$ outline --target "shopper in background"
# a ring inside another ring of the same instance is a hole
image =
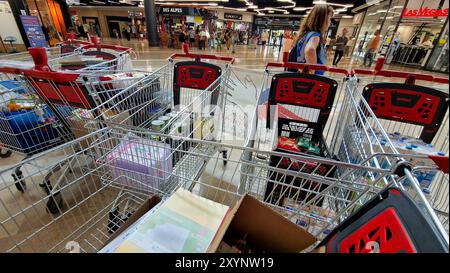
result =
[[[232,52],[234,55],[236,47],[236,46],[239,40],[239,35],[238,31],[234,30],[235,31],[232,31],[231,39],[232,43]]]
[[[374,34],[374,37],[370,40],[366,49],[366,53],[365,53],[363,65],[366,66],[370,67],[372,65],[373,59],[376,54],[376,51],[380,42],[381,37],[380,34],[380,30],[376,30]],[[370,64],[366,65],[366,64],[368,60]]]
[[[193,47],[195,42],[195,30],[193,27],[189,32],[189,38],[190,46]]]
[[[183,46],[187,39],[187,35],[184,24],[181,28],[181,31],[179,35],[179,40],[181,47],[182,49],[183,47]]]
[[[86,39],[85,38],[87,39],[87,36],[86,32],[85,32],[83,24],[79,21],[78,20],[77,30],[79,35],[82,39]]]
[[[117,29],[114,28],[113,30],[113,34],[116,39],[119,39],[119,31],[118,33]]]
[[[346,36],[347,32],[348,32],[346,28],[345,27],[342,31],[342,36],[339,36],[336,40],[336,46],[335,53],[333,61],[333,65],[335,65],[336,66],[340,61],[344,54],[344,51],[348,41],[348,39]]]
[[[101,33],[100,29],[99,24],[95,24],[95,31],[98,37],[101,37]]]
[[[283,47],[282,52],[289,52],[291,49],[293,44],[293,40],[292,33],[293,32],[287,31],[284,32],[283,43]]]
[[[145,33],[145,29],[144,24],[140,24],[138,30],[139,28],[139,36],[141,40],[144,40]]]
[[[331,23],[331,19],[334,14],[332,7],[325,4],[320,4],[315,6],[300,26],[299,34],[295,40],[294,45],[289,55],[289,62],[293,62],[326,65],[325,37],[324,37]],[[324,71],[316,71],[315,73],[320,75],[324,74]]]
[[[207,41],[207,34],[204,28],[202,28],[199,34],[200,35],[199,48],[200,50],[205,49],[206,51]]]
[[[131,26],[130,24],[126,27],[125,32],[125,34],[128,41],[130,41],[131,37]]]
[[[229,29],[227,29],[225,33],[225,41],[227,49],[227,51],[229,51],[232,44],[232,37],[231,39],[232,31]]]
[[[137,38],[137,28],[135,24],[132,24],[131,29],[133,37],[133,38]]]
[[[261,45],[264,46],[267,44],[268,36],[267,32],[266,31],[265,29],[261,35]]]

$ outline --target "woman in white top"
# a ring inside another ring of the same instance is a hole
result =
[[[264,30],[262,34],[261,35],[261,43],[264,47],[266,44],[268,39],[268,35],[266,31]]]
[[[206,51],[207,41],[207,34],[205,30],[205,29],[202,28],[202,29],[199,34],[200,35],[199,48],[200,49],[205,49]]]

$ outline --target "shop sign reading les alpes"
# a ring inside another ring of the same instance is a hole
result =
[[[444,17],[448,16],[448,8],[442,9],[432,9],[425,7],[424,8],[416,9],[410,9],[406,8],[403,13],[401,17]]]

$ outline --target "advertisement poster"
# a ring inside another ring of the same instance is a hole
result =
[[[31,47],[48,47],[48,45],[41,27],[38,17],[34,16],[27,16],[21,15],[20,17],[24,28]]]

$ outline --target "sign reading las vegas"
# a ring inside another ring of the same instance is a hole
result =
[[[402,17],[444,17],[448,16],[448,8],[442,9],[432,9],[425,7],[426,8],[414,9],[405,9],[402,15]]]

